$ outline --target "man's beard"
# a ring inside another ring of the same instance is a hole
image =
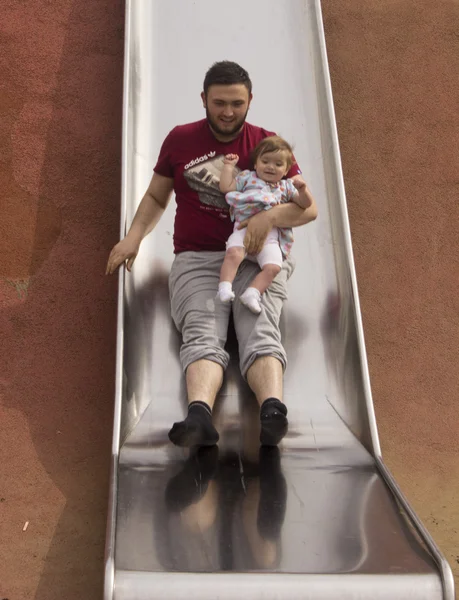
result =
[[[212,130],[218,135],[225,137],[230,137],[235,135],[242,127],[245,122],[248,113],[248,109],[243,117],[234,123],[234,126],[230,129],[225,130],[220,128],[218,124],[212,119],[209,112],[206,107],[206,114],[207,120]]]

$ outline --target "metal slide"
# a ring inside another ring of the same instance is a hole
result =
[[[204,118],[200,94],[205,71],[215,60],[235,60],[248,69],[255,87],[248,121],[276,131],[294,144],[295,154],[320,208],[317,221],[295,231],[294,255],[297,261],[282,319],[283,338],[290,361],[285,377],[285,399],[289,409],[290,430],[279,451],[260,450],[256,435],[257,407],[237,368],[237,356],[231,361],[216,409],[216,423],[221,435],[217,457],[214,450],[192,456],[168,442],[167,431],[185,412],[185,389],[178,358],[179,338],[170,319],[167,279],[172,259],[173,200],[156,230],[145,239],[131,275],[120,271],[119,292],[117,378],[112,469],[106,555],[105,600],[228,600],[232,599],[385,600],[454,600],[454,584],[449,566],[409,506],[382,461],[372,403],[319,0],[195,0],[127,0],[123,141],[123,170],[121,232],[123,237],[148,184],[162,140],[175,125]]]

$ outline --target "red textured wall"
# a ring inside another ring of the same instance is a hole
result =
[[[459,3],[455,0],[341,0],[322,0],[330,67],[337,120],[372,387],[384,460],[459,577],[459,254],[458,250],[459,196]]]
[[[0,180],[2,185],[0,231],[1,372],[0,445],[0,597],[12,600],[95,600],[101,597],[114,378],[116,281],[103,276],[107,253],[118,237],[124,2],[108,0],[87,3],[80,0],[10,0],[2,4],[0,70]],[[323,0],[323,9],[373,391],[384,455],[406,494],[457,571],[459,538],[458,386],[459,308],[457,233],[458,213],[458,140],[459,5],[456,0]]]
[[[116,280],[103,277],[107,251],[119,236],[120,140],[124,19],[124,3],[105,0],[94,2],[71,1],[19,0],[2,3],[0,69],[1,200],[0,239],[1,348],[0,485],[0,598],[12,600],[87,600],[101,597],[104,543],[114,387]],[[30,522],[26,532],[21,531],[26,520]]]

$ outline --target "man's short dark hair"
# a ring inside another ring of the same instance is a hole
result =
[[[207,97],[208,88],[212,85],[225,85],[244,84],[248,90],[250,96],[252,89],[252,84],[248,72],[235,62],[227,61],[221,61],[213,64],[207,72],[204,81],[204,93]]]

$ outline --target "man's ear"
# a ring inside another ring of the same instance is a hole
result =
[[[201,94],[201,98],[203,103],[203,107],[206,108],[207,108],[206,103],[206,97],[204,91]]]

